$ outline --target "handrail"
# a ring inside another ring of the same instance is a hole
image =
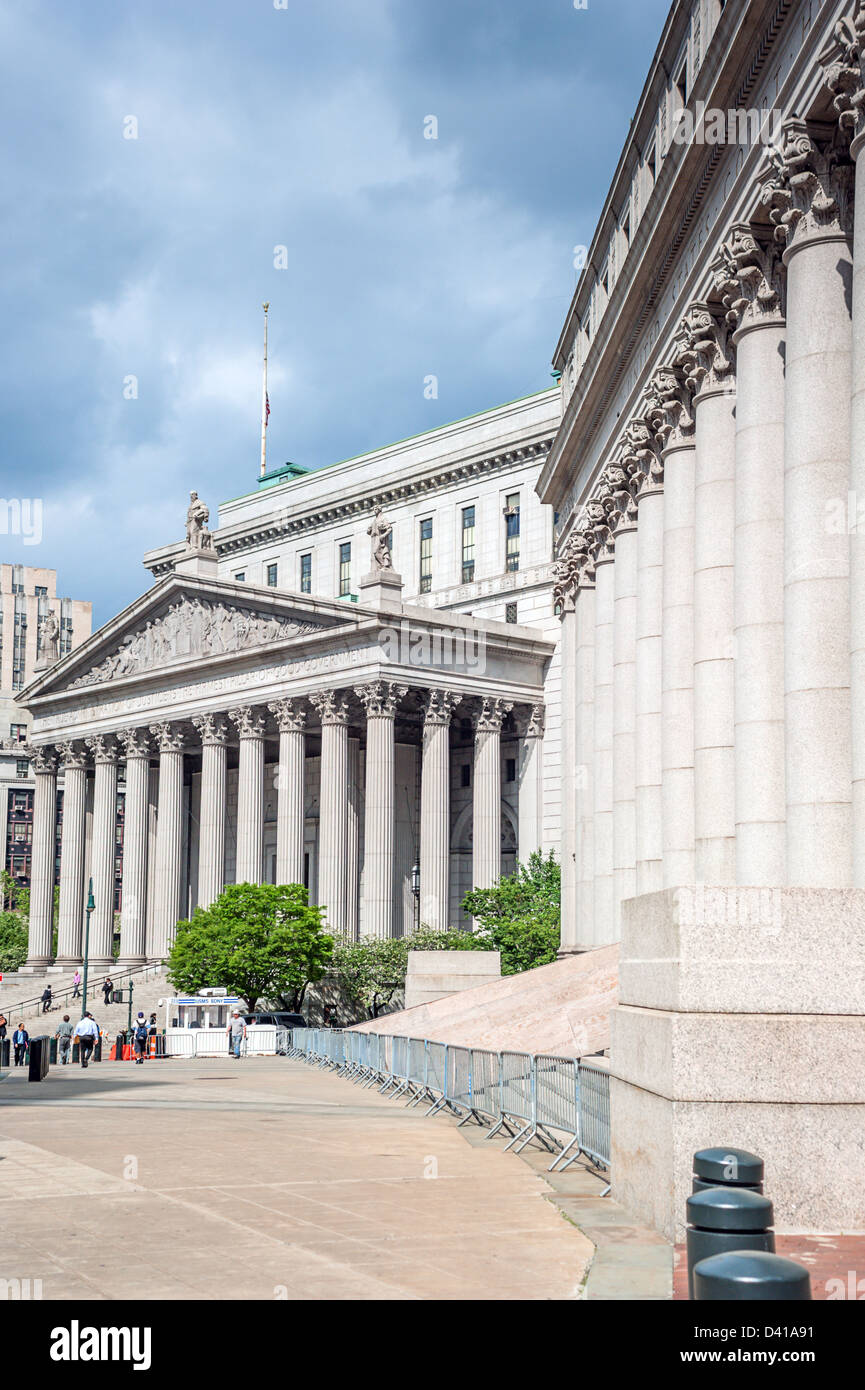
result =
[[[109,972],[114,986],[116,981],[129,978],[140,973],[152,971],[156,973],[165,970],[165,963],[150,962],[139,966],[125,968],[119,971]],[[8,1020],[8,1013],[25,1009],[31,1006],[42,1002],[42,994],[17,1002],[6,1007],[0,997],[0,1013],[6,1014]],[[73,997],[81,997],[74,994],[74,985],[66,987],[57,994],[52,990],[51,1008],[45,1012],[53,1012],[55,1008],[61,1007],[61,1000],[69,1001]],[[91,983],[88,979],[88,990]]]

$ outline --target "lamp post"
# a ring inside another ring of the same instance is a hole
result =
[[[416,859],[411,871],[411,888],[414,898],[414,922],[415,930],[418,930],[420,923],[420,866]]]
[[[88,975],[89,941],[90,923],[92,913],[95,909],[95,902],[93,892],[92,876],[89,880],[86,912],[83,981],[83,992],[81,1017],[85,1017],[87,1001]]]

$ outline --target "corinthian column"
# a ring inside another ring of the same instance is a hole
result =
[[[276,881],[280,884],[303,884],[305,807],[305,730],[307,711],[301,701],[285,698],[270,703],[268,707],[275,717],[280,734],[277,794],[277,832]]]
[[[473,888],[488,888],[497,883],[501,875],[501,756],[500,745],[502,722],[513,705],[501,699],[483,699],[474,720],[475,739],[474,746],[473,809]]]
[[[449,922],[450,856],[450,728],[453,710],[463,697],[451,691],[433,690],[425,696],[422,753],[420,827],[420,922],[441,931],[447,930]]]
[[[129,967],[141,964],[146,960],[147,872],[148,804],[151,744],[144,730],[128,729],[117,735],[126,753],[126,790],[124,812],[124,839],[122,873],[121,937],[119,967]]]
[[[735,504],[735,392],[734,351],[726,318],[707,303],[694,303],[687,312],[683,325],[685,353],[691,379],[697,388],[694,400],[696,456],[694,535],[694,751],[695,811],[695,869],[697,881],[713,885],[735,884],[734,625],[733,579]]]
[[[543,799],[542,790],[542,773],[544,722],[544,706],[540,703],[529,706],[519,721],[518,847],[519,863],[526,864],[532,854],[540,851],[542,842]]]
[[[91,871],[95,908],[91,920],[89,947],[90,965],[98,969],[108,968],[114,965],[113,951],[117,806],[117,780],[119,748],[113,736],[99,735],[86,741],[93,755],[95,769],[91,856]]]
[[[637,582],[637,505],[631,489],[630,459],[624,458],[608,471],[617,510],[613,528],[615,540],[613,644],[613,879],[615,940],[621,936],[621,903],[634,896],[636,886],[635,751],[635,681]]]
[[[159,749],[158,799],[154,883],[154,908],[146,956],[152,961],[160,961],[166,957],[172,943],[180,913],[180,895],[182,876],[182,861],[181,857],[183,808],[184,734],[180,728],[167,722],[149,726]]]
[[[312,694],[309,698],[321,721],[321,751],[318,903],[326,909],[330,930],[341,935],[346,931],[346,867],[348,744],[348,701],[342,692],[331,690]]]
[[[664,476],[662,600],[661,785],[663,886],[673,888],[695,882],[694,813],[694,558],[695,448],[691,387],[681,366],[674,364],[659,371],[653,380],[660,408],[659,426]]]
[[[258,884],[262,882],[264,830],[264,735],[266,719],[263,713],[251,706],[240,706],[229,711],[228,716],[238,729],[239,739],[236,882]]]
[[[595,898],[594,893],[594,802],[593,798],[595,739],[594,716],[595,678],[595,564],[589,553],[590,533],[584,529],[577,545],[577,568],[575,604],[576,617],[575,712],[575,745],[576,763],[574,789],[575,838],[576,918],[572,935],[566,935],[563,920],[562,949],[567,950],[568,945],[582,950],[594,941]]]
[[[35,778],[29,929],[27,966],[31,968],[48,966],[53,958],[53,899],[56,842],[57,754],[53,747],[34,747],[27,752]]]
[[[777,244],[745,224],[736,224],[722,248],[717,272],[737,352],[734,623],[735,631],[735,719],[736,877],[740,885],[782,885],[786,883],[784,728],[784,438],[785,350],[784,295],[786,278]]]
[[[613,699],[614,653],[613,638],[615,595],[614,568],[615,553],[613,533],[609,524],[613,505],[604,482],[587,506],[586,511],[593,535],[593,556],[595,571],[593,821],[592,837],[593,857],[593,945],[606,945],[617,939],[613,868]]]
[[[78,744],[66,743],[57,746],[64,770],[63,819],[62,823],[57,964],[72,965],[82,963],[82,942],[84,907],[84,866],[86,819],[87,752]]]
[[[764,189],[763,201],[771,207],[788,272],[785,419],[785,705],[787,872],[790,886],[849,887],[852,881],[850,638],[850,540],[844,518],[849,484],[851,333],[850,305],[853,168],[831,141],[818,140],[804,121],[786,121],[773,181]]]
[[[198,906],[208,908],[221,893],[224,887],[227,793],[227,749],[228,727],[226,720],[221,715],[209,713],[193,719],[193,724],[200,736],[202,745],[202,765],[199,822]]]
[[[393,936],[393,894],[395,827],[395,772],[394,735],[396,706],[407,693],[407,687],[384,681],[376,681],[354,689],[366,712],[367,726],[364,861],[364,920],[366,934],[384,938]]]

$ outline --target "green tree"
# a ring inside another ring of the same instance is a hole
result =
[[[299,885],[256,885],[246,883],[227,886],[209,909],[198,908],[191,919],[178,923],[176,936],[167,961],[169,978],[177,988],[193,993],[205,987],[220,987],[244,1000],[251,1012],[260,998],[277,995],[290,997],[294,1011],[301,1007],[307,986],[323,978],[333,951],[333,939],[324,930],[321,909],[309,905],[306,889]]]
[[[471,933],[457,931],[443,932],[422,925],[418,930],[400,938],[365,937],[357,942],[338,938],[335,946],[331,969],[338,978],[345,993],[360,1010],[369,1011],[375,1017],[393,998],[396,992],[405,985],[409,951],[440,949],[483,949]]]
[[[16,970],[26,962],[28,951],[28,931],[27,924],[17,912],[2,911],[0,915],[0,971],[6,972]]]
[[[539,852],[534,852],[526,865],[518,864],[514,873],[504,877],[492,888],[470,890],[463,900],[462,908],[476,920],[474,938],[480,949],[495,949],[501,952],[502,975],[514,974],[555,960],[560,941],[561,891],[560,868],[552,852],[546,858]]]

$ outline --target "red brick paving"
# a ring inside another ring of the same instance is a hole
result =
[[[812,1297],[816,1300],[827,1300],[830,1296],[852,1298],[865,1302],[865,1235],[792,1235],[776,1235],[776,1253],[806,1265],[811,1273]],[[673,1300],[687,1300],[687,1277],[686,1246],[682,1244],[675,1247],[674,1258]],[[843,1294],[836,1285],[826,1287],[832,1279],[843,1281]]]

